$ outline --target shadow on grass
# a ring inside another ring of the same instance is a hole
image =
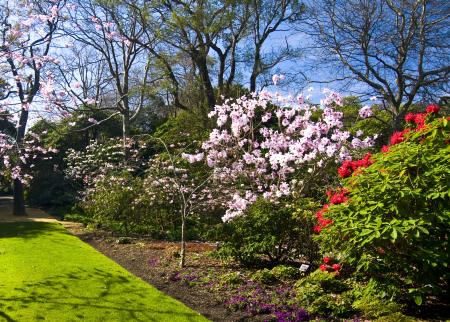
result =
[[[5,321],[10,322],[16,322],[16,320],[12,319],[9,315],[1,311],[0,312],[0,317],[4,319]]]
[[[70,272],[51,276],[47,280],[38,282],[24,283],[22,287],[15,288],[12,296],[5,296],[0,290],[0,320],[2,316],[6,321],[14,321],[15,311],[19,312],[25,310],[39,307],[42,314],[56,315],[60,312],[68,313],[73,318],[82,320],[94,317],[99,317],[105,320],[124,321],[159,321],[163,320],[186,321],[198,321],[199,315],[193,311],[191,312],[177,302],[161,293],[148,288],[145,284],[140,284],[126,276],[96,268],[89,270],[79,268]],[[5,305],[10,316],[4,312]]]
[[[70,235],[63,227],[56,223],[42,222],[0,222],[0,238],[6,238],[17,237],[27,239],[35,238],[39,237],[44,236],[54,235],[54,233]]]
[[[45,319],[63,321],[69,320],[122,321],[199,321],[199,316],[196,312],[191,311],[180,303],[127,274],[113,265],[109,268],[107,264],[100,262],[101,268],[92,263],[83,263],[84,258],[89,261],[89,257],[78,256],[81,260],[74,265],[69,264],[65,271],[59,271],[50,272],[44,279],[34,280],[32,276],[14,288],[7,285],[3,285],[0,279],[0,321],[7,321],[14,322],[16,318],[22,321],[41,320]],[[80,251],[73,247],[73,242],[64,235],[70,235],[60,224],[41,222],[15,222],[13,223],[0,223],[0,239],[13,237],[26,240],[28,245],[33,245],[50,242],[55,245],[68,244],[67,251]],[[63,253],[60,258],[54,258],[55,261],[64,261],[65,257]],[[36,238],[31,244],[27,241]],[[54,267],[65,267],[58,265]]]

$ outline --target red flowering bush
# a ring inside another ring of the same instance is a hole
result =
[[[427,294],[439,292],[448,286],[450,257],[448,237],[450,230],[450,125],[448,118],[438,117],[439,105],[429,105],[424,113],[406,115],[405,120],[410,126],[403,131],[394,133],[390,141],[390,145],[382,148],[382,153],[367,155],[360,161],[345,161],[338,171],[342,181],[342,188],[328,194],[329,203],[316,214],[318,224],[315,229],[324,251],[339,255],[345,263],[357,270],[364,271],[367,278],[384,279],[388,278],[401,288],[400,296],[411,296],[419,305]],[[340,269],[339,263],[324,262],[320,268],[324,270]]]
[[[363,159],[354,161],[348,160],[343,162],[343,164],[338,169],[338,173],[341,178],[345,178],[348,177],[358,169],[361,168],[365,168],[372,164],[371,158],[371,154],[367,153],[364,157]]]
[[[435,113],[435,114],[439,112],[440,108],[440,106],[436,104],[431,104],[426,107],[426,113]]]
[[[333,272],[336,274],[334,275],[339,275],[339,272],[341,268],[341,264],[338,263],[336,259],[328,257],[324,257],[323,260],[323,264],[320,265],[319,268],[322,271]]]
[[[410,131],[409,129],[404,129],[406,130],[394,132],[390,139],[390,145],[394,145],[403,142],[405,139],[404,135]]]

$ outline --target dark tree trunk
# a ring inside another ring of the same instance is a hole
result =
[[[22,216],[26,215],[25,202],[24,194],[24,190],[22,182],[18,179],[14,179],[13,184],[13,199],[14,197],[13,205],[13,215]],[[28,119],[29,111],[22,108],[19,120],[19,125],[17,130],[16,143],[20,151],[22,149],[22,145],[25,135],[25,131]]]
[[[256,90],[256,84],[257,78],[259,75],[261,71],[260,65],[261,65],[260,47],[257,45],[255,49],[255,56],[253,66],[252,73],[250,77],[250,92],[255,92]]]
[[[130,116],[128,111],[127,111],[122,114],[122,122],[123,130],[122,128],[123,140],[123,149],[125,161],[127,162],[130,156],[128,145],[128,139],[130,136]]]
[[[200,75],[202,83],[205,93],[209,109],[212,110],[214,107],[216,103],[215,95],[213,86],[212,85],[208,70],[207,62],[206,57],[202,55],[198,50],[194,55],[197,55],[195,54],[199,55],[196,57],[194,56],[194,60],[199,70]]]
[[[22,182],[18,179],[15,179],[13,183],[13,196],[14,200],[13,201],[13,215],[18,216],[24,216],[26,215],[25,204],[24,195],[24,191]]]
[[[186,225],[184,213],[182,217],[181,232],[180,253],[180,267],[183,268],[185,267],[186,246],[185,235]]]

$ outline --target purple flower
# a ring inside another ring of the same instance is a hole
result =
[[[155,267],[158,266],[159,262],[159,258],[150,258],[147,263],[149,263],[147,264],[151,267]]]

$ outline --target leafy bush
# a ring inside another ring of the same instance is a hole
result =
[[[394,295],[399,290],[388,283],[380,283],[376,280],[372,280],[368,283],[358,282],[354,277],[345,279],[340,277],[340,273],[317,270],[306,277],[298,281],[295,286],[298,301],[300,306],[308,307],[308,311],[316,315],[324,315],[338,317],[349,317],[356,314],[369,319],[376,319],[381,317],[388,316],[401,311],[403,306],[394,301]]]
[[[89,189],[82,206],[84,211],[92,216],[94,222],[96,222],[107,228],[124,232],[125,234],[129,234],[134,226],[140,222],[140,213],[134,211],[134,201],[141,192],[141,182],[140,178],[133,178],[130,174],[126,173],[122,175],[112,176],[108,176],[97,182],[94,188]]]
[[[432,117],[428,114],[407,115],[407,120],[414,120],[419,125],[416,130],[409,129],[394,134],[391,140],[392,146],[383,148],[384,152],[373,156],[370,166],[356,170],[354,174],[343,180],[344,189],[347,193],[343,202],[323,208],[320,221],[328,220],[319,237],[325,250],[341,254],[344,260],[358,269],[366,272],[368,277],[383,278],[389,276],[395,285],[404,285],[401,296],[409,295],[420,306],[425,295],[438,292],[444,289],[450,276],[448,268],[450,261],[448,234],[450,230],[450,122],[445,118],[440,118],[430,123],[425,122]]]
[[[272,273],[278,280],[283,281],[293,280],[297,279],[300,275],[300,272],[298,268],[290,266],[282,265],[278,265],[271,270]]]
[[[251,279],[255,281],[259,282],[263,284],[269,285],[274,284],[277,282],[277,278],[276,277],[272,271],[266,268],[259,270],[252,274]]]
[[[309,312],[316,315],[334,316],[343,317],[349,316],[356,312],[352,306],[354,296],[351,290],[351,285],[344,280],[337,278],[335,274],[326,271],[316,270],[306,277],[298,281],[295,286],[298,302],[300,306],[307,307]]]
[[[287,262],[300,259],[313,260],[316,255],[317,248],[311,237],[311,231],[313,226],[312,211],[316,205],[311,199],[300,199],[281,202],[276,204],[263,199],[256,201],[247,211],[246,215],[225,224],[222,233],[223,243],[218,251],[220,256],[231,257],[247,265],[260,264],[265,261],[272,263]]]
[[[282,265],[278,265],[270,270],[266,268],[258,270],[252,274],[251,279],[258,282],[263,283],[261,284],[271,285],[276,283],[288,281],[297,279],[300,275],[299,269],[291,266]]]
[[[219,285],[223,285],[221,286],[228,285],[236,285],[245,283],[243,278],[239,272],[232,272],[230,273],[226,273],[222,275],[219,276]]]
[[[371,279],[365,286],[359,285],[353,289],[355,300],[352,305],[354,309],[360,312],[365,318],[372,319],[376,319],[384,316],[388,316],[397,312],[401,312],[403,306],[394,301],[397,293],[398,295],[399,289],[392,283],[380,283],[374,279]]]

